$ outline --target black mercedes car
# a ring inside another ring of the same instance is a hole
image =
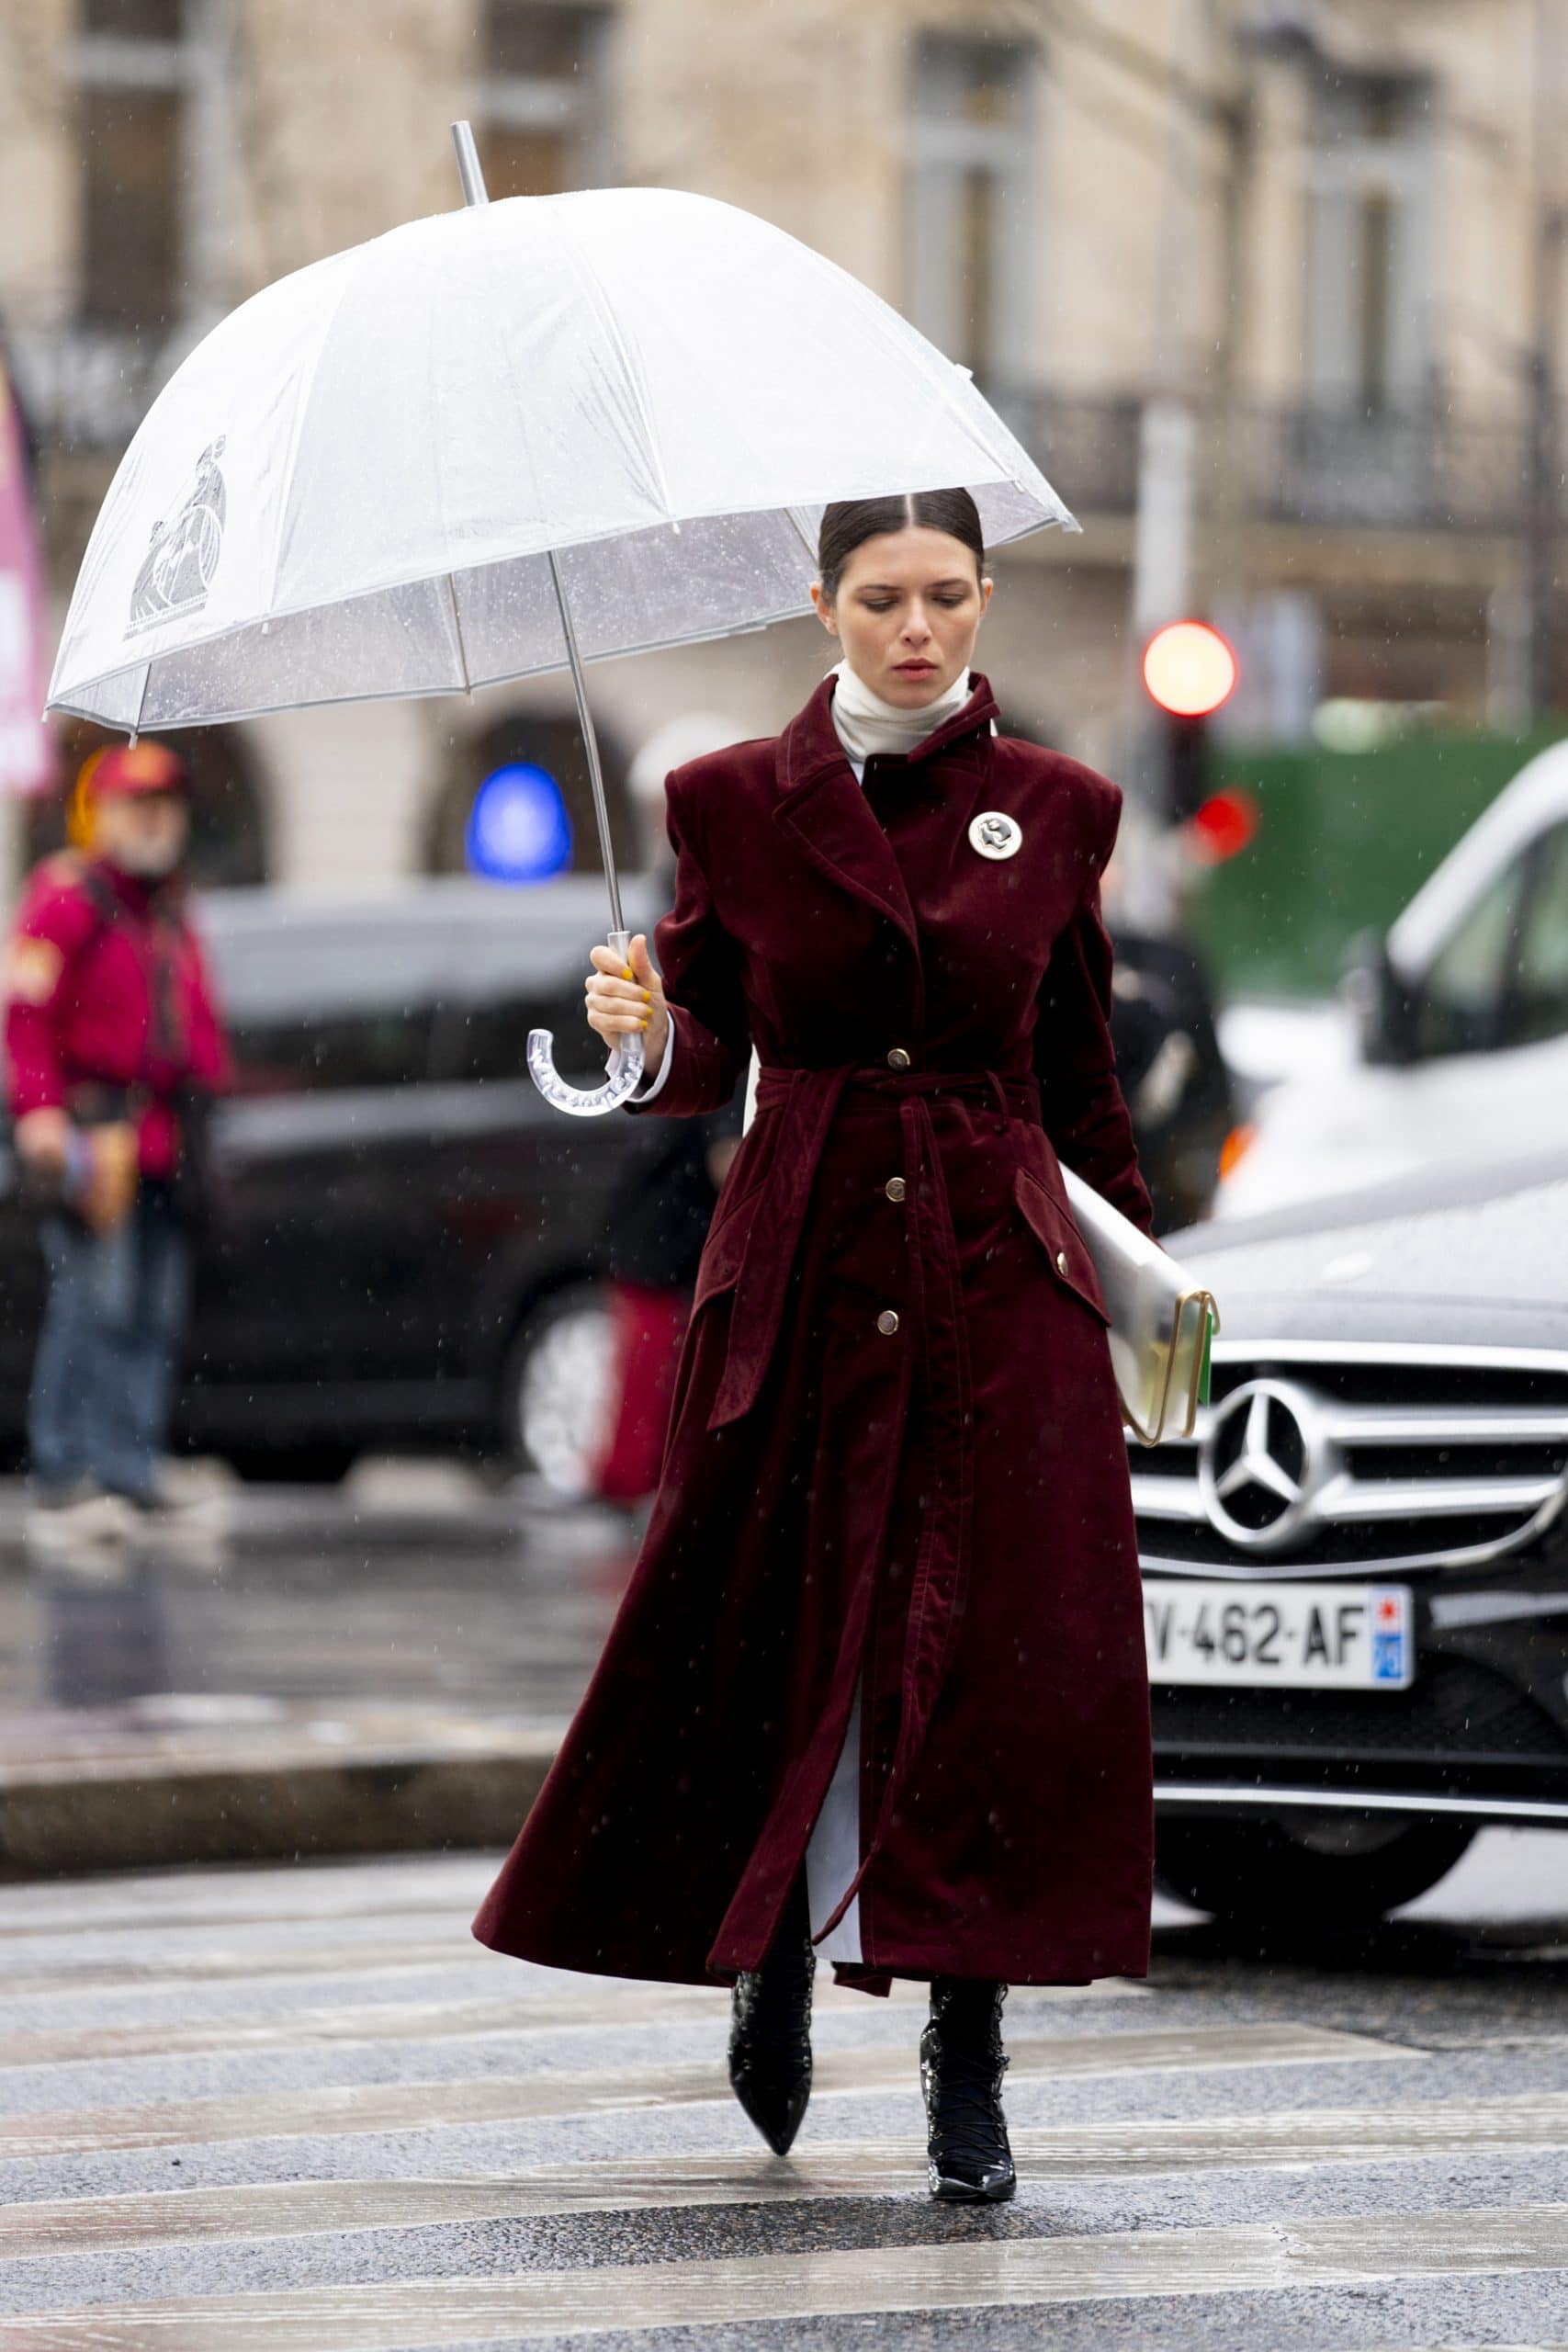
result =
[[[1145,1450],[1129,1441],[1145,1592],[1162,1883],[1198,1907],[1239,1922],[1318,1928],[1363,1924],[1412,1899],[1444,1874],[1483,1825],[1568,1826],[1568,1157],[1475,1163],[1249,1219],[1220,1220],[1168,1236],[1170,1251],[1216,1293],[1223,1318],[1208,1405],[1193,1440]]]

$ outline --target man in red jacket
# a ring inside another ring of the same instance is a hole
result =
[[[42,1231],[50,1294],[34,1366],[28,1425],[39,1534],[68,1542],[127,1532],[170,1501],[159,1472],[189,1289],[191,1217],[201,1173],[202,1111],[229,1078],[228,1049],[199,944],[187,919],[180,871],[188,835],[187,775],[176,754],[157,741],[102,750],[84,766],[72,809],[74,849],[46,860],[31,875],[7,949],[4,1051],[16,1149],[29,1186],[46,1199]]]

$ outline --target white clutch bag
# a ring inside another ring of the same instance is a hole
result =
[[[1093,1262],[1111,1320],[1110,1351],[1125,1419],[1143,1445],[1153,1446],[1168,1436],[1191,1437],[1199,1404],[1209,1402],[1210,1338],[1219,1327],[1219,1312],[1212,1292],[1190,1282],[1178,1262],[1065,1165],[1061,1170],[1069,1204]]]

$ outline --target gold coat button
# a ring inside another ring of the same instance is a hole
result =
[[[884,1189],[889,1200],[895,1202],[902,1202],[906,1196],[906,1181],[902,1176],[897,1175],[887,1179]]]
[[[887,1051],[886,1059],[889,1066],[900,1069],[908,1069],[911,1065],[911,1056],[906,1048],[896,1046]]]
[[[1058,1250],[1055,1255],[1055,1264],[1057,1272],[1065,1276],[1068,1271],[1068,1263],[1065,1251]]]
[[[883,1335],[891,1335],[898,1329],[899,1317],[897,1312],[891,1309],[885,1309],[877,1316],[877,1329]]]

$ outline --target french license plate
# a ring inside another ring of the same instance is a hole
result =
[[[1164,1578],[1145,1582],[1145,1610],[1149,1676],[1155,1684],[1219,1684],[1291,1687],[1404,1688],[1415,1679],[1411,1591],[1403,1586],[1330,1583],[1259,1584]]]

